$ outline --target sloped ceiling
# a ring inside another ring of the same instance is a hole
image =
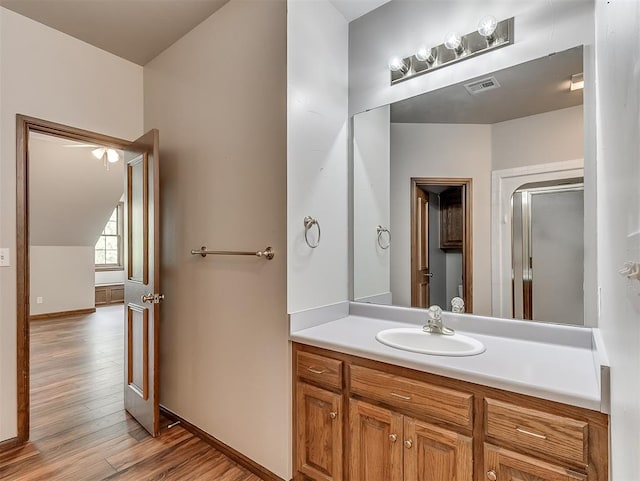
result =
[[[45,0],[0,0],[0,5],[64,33],[140,65],[144,65],[226,4],[229,0]]]
[[[108,219],[123,194],[124,188],[124,172],[122,160],[110,166],[109,172],[106,170],[102,161],[95,158],[90,151],[96,147],[87,147],[80,143],[38,134],[31,134],[29,141],[29,198],[30,220],[30,245],[41,246],[94,246]]]

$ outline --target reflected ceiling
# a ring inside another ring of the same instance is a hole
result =
[[[569,50],[532,61],[405,100],[391,105],[391,121],[395,123],[438,123],[491,124],[579,105],[583,103],[583,90],[569,91],[571,75],[583,72],[583,47],[577,47]],[[463,85],[493,76],[501,87],[470,94]]]

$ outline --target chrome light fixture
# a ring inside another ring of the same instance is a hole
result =
[[[458,32],[452,31],[447,33],[444,40],[444,46],[448,49],[453,51],[457,55],[461,55],[464,51],[464,47],[462,38]]]
[[[418,48],[416,52],[415,57],[418,61],[425,62],[432,64],[434,63],[437,57],[437,50],[432,48],[428,48],[423,45]]]
[[[388,66],[391,72],[399,72],[403,74],[408,71],[409,65],[406,61],[396,55],[389,60]]]
[[[461,36],[457,31],[451,31],[445,36],[443,44],[430,48],[424,45],[420,46],[413,55],[403,58],[397,56],[390,59],[388,66],[390,73],[392,85],[460,61],[477,56],[514,43],[514,17],[500,21],[490,15],[481,18],[476,31]]]
[[[491,45],[496,39],[494,34],[498,25],[496,18],[490,15],[488,15],[482,18],[481,18],[478,24],[478,33],[483,36],[486,40],[488,45]]]

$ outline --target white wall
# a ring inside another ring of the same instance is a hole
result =
[[[391,180],[391,215],[394,238],[394,248],[391,254],[391,285],[394,302],[400,305],[411,305],[410,246],[410,177],[452,177],[472,179],[473,218],[472,222],[473,244],[473,313],[480,315],[491,315],[490,193],[491,155],[491,125],[451,124],[403,124],[391,123],[391,147],[392,157]]]
[[[232,0],[144,67],[145,127],[160,129],[162,290],[166,297],[162,310],[161,353],[161,403],[200,428],[285,479],[291,478],[291,382],[286,293],[286,3],[278,0]],[[189,251],[204,245],[216,250],[259,250],[271,245],[276,252],[272,261],[250,257],[192,256]]]
[[[498,123],[492,125],[492,140],[493,152],[492,169],[496,170],[562,161],[580,159],[584,158],[584,133],[583,106],[576,106]]]
[[[466,0],[432,0],[428,1],[393,1],[352,22],[350,26],[349,55],[349,111],[350,115],[505,68],[583,44],[593,45],[593,0],[567,0],[551,2],[492,0],[477,2]],[[488,12],[500,20],[515,16],[515,43],[496,52],[464,61],[402,83],[391,86],[387,60],[395,55],[409,56],[421,42],[433,46],[441,44],[446,33],[452,29],[465,33],[477,30],[477,21]]]
[[[94,247],[72,246],[31,246],[30,251],[30,315],[61,312],[82,309],[90,309],[95,307],[95,298],[94,275],[95,270],[94,257]],[[43,304],[36,303],[38,296],[43,298]]]
[[[640,375],[640,282],[627,280],[616,272],[626,260],[640,262],[640,191],[637,186],[640,179],[640,144],[638,135],[640,128],[640,3],[635,1],[612,1],[598,0],[596,4],[597,107],[598,121],[598,278],[601,289],[601,315],[599,324],[607,349],[611,366],[611,449],[612,481],[636,481],[640,470],[640,397],[638,391]]]
[[[353,213],[354,300],[362,300],[383,294],[390,296],[390,248],[382,249],[378,242],[377,225],[390,228],[390,106],[384,106],[356,116],[353,120]],[[383,233],[381,237],[382,246],[388,242],[387,234]]]
[[[348,144],[348,25],[343,16],[326,0],[309,1],[301,0],[288,0],[287,35],[288,48],[287,57],[287,172],[288,272],[287,279],[289,313],[324,305],[347,301],[349,297],[348,264]],[[322,228],[321,243],[316,249],[309,248],[304,241],[303,219],[306,215],[316,218]]]
[[[0,441],[12,437],[17,434],[16,381],[16,323],[15,210],[16,114],[19,113],[126,139],[134,139],[142,133],[142,68],[5,9],[0,7],[0,246],[11,248],[12,266],[0,268]]]

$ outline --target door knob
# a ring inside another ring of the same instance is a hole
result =
[[[497,480],[497,476],[495,471],[493,470],[491,470],[486,473],[487,477],[487,479],[491,481],[495,481]]]
[[[337,415],[337,412],[333,411],[329,413],[331,419],[336,419]]]
[[[389,438],[392,443],[395,443],[397,440],[397,435],[395,434],[391,434],[390,433]]]
[[[409,449],[411,448],[413,444],[411,439],[406,439],[408,440],[405,440],[404,444],[407,449]]]
[[[141,296],[141,300],[143,303],[147,303],[158,304],[163,300],[164,300],[164,294],[160,294],[148,293],[147,295],[143,295]]]
[[[429,278],[433,277],[433,273],[425,273],[424,275],[425,277],[429,277]]]

